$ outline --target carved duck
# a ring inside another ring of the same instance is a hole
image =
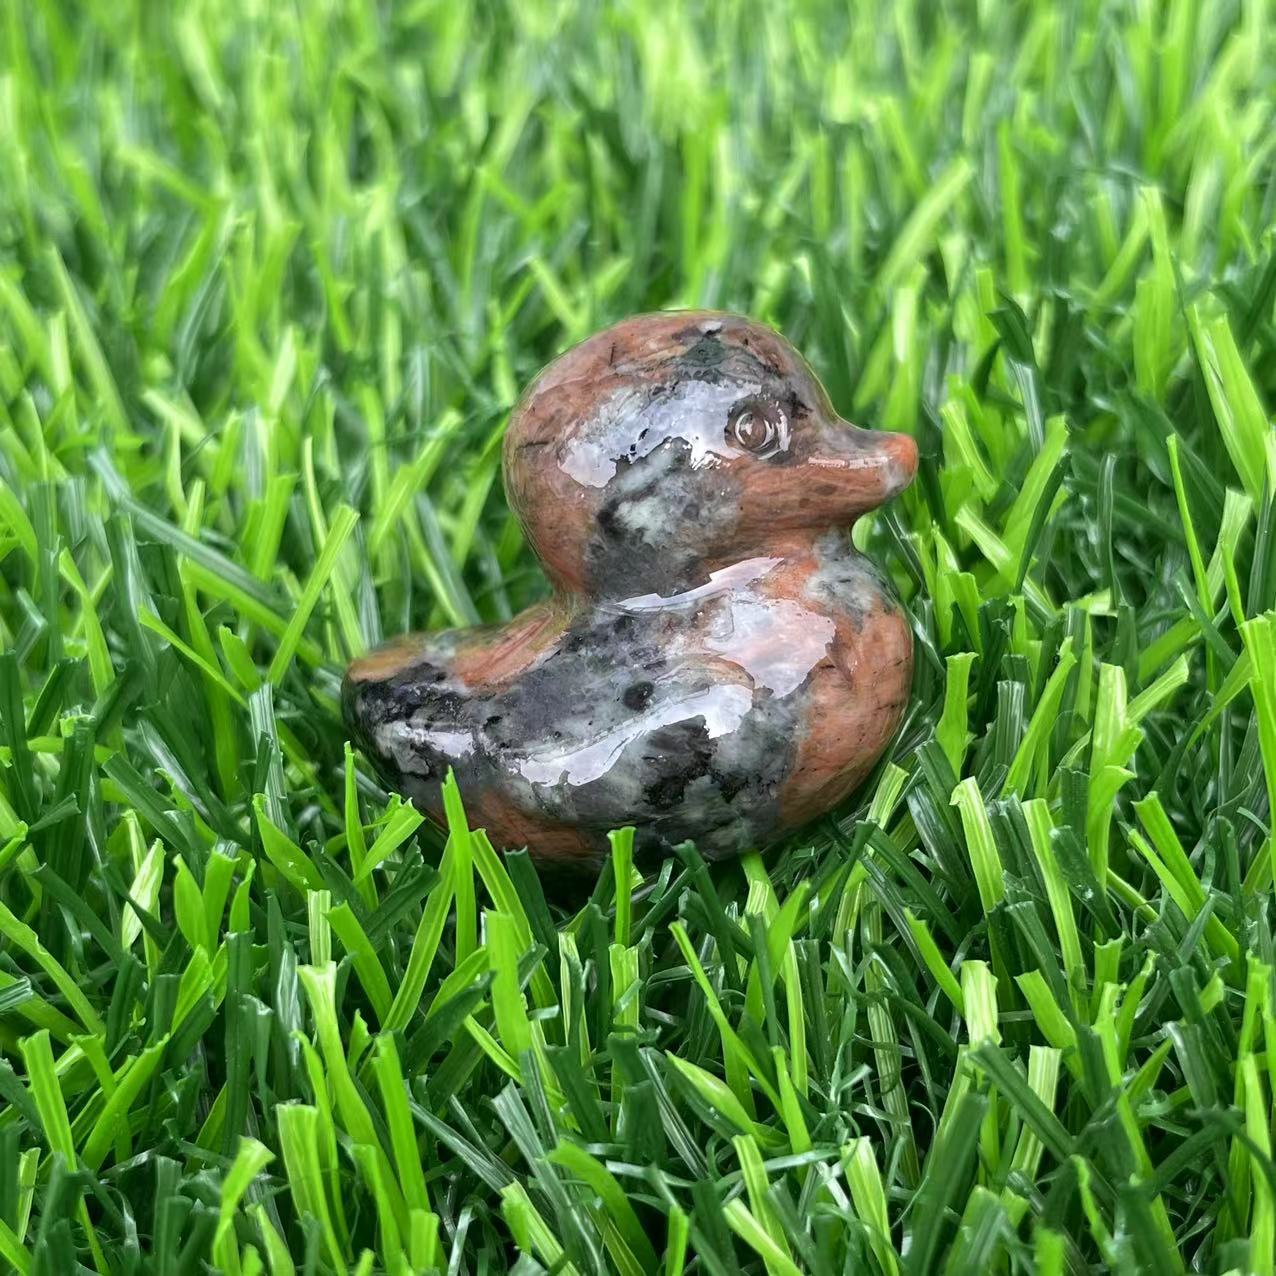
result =
[[[915,474],[918,453],[910,436],[860,429],[838,418],[813,371],[785,339],[756,321],[717,312],[669,312],[631,317],[556,358],[527,388],[511,417],[502,454],[507,495],[554,589],[550,597],[504,625],[402,636],[350,665],[342,691],[346,723],[389,784],[441,820],[441,782],[453,767],[472,821],[506,849],[527,846],[540,861],[596,861],[606,853],[608,830],[634,824],[640,844],[660,852],[689,839],[710,859],[757,849],[839,803],[864,777],[892,738],[910,691],[912,657],[910,628],[884,577],[850,545],[848,525],[904,488]]]

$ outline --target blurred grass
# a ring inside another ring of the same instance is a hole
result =
[[[1272,915],[1276,757],[1276,181],[1276,30],[1267,0],[1147,3],[645,4],[58,4],[34,0],[0,17],[0,1264],[22,1273],[533,1273],[1272,1271],[1276,1009]],[[404,627],[504,619],[545,589],[502,500],[497,442],[516,391],[554,351],[627,313],[681,304],[736,308],[778,325],[814,362],[843,413],[917,435],[924,464],[911,492],[856,533],[893,575],[916,621],[915,701],[890,759],[848,809],[775,854],[710,872],[691,854],[636,891],[625,844],[584,905],[546,897],[524,855],[499,856],[455,807],[449,847],[343,749],[336,684],[346,658]]]

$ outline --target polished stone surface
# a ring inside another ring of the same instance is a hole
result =
[[[782,337],[759,323],[715,312],[670,312],[631,318],[563,354],[534,379],[512,415],[503,453],[507,495],[553,585],[553,596],[503,626],[404,636],[352,663],[343,689],[347,723],[389,784],[441,818],[440,782],[453,766],[470,816],[501,847],[527,846],[540,859],[592,861],[606,852],[606,831],[632,823],[642,846],[659,851],[691,838],[708,858],[759,848],[842,800],[870,770],[896,729],[910,686],[912,650],[908,624],[885,579],[850,544],[848,525],[907,486],[918,461],[911,437],[856,428],[837,417],[812,370]]]

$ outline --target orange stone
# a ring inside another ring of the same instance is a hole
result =
[[[882,575],[850,545],[849,526],[911,482],[918,455],[911,437],[862,429],[840,420],[811,369],[780,335],[748,319],[715,312],[670,312],[631,318],[567,351],[531,382],[511,417],[503,451],[506,494],[551,582],[552,596],[505,625],[401,637],[351,664],[342,693],[348,725],[387,782],[441,820],[441,782],[453,767],[472,820],[504,848],[527,846],[541,862],[599,863],[611,829],[633,824],[640,846],[660,853],[690,839],[711,859],[762,847],[841,802],[874,766],[898,726],[911,684],[912,646],[908,622]]]

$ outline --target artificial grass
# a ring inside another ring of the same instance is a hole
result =
[[[1263,0],[1153,4],[527,3],[71,5],[5,5],[0,43],[0,1225],[0,1264],[22,1273],[700,1273],[1273,1271],[1273,813],[1276,784],[1276,442],[1274,21]],[[708,870],[690,850],[639,889],[624,838],[596,889],[544,888],[525,855],[499,856],[454,803],[450,847],[346,750],[336,702],[341,665],[384,634],[506,617],[545,588],[501,497],[497,441],[517,388],[557,349],[630,312],[692,303],[738,309],[777,324],[810,356],[845,415],[917,435],[924,460],[913,490],[857,530],[911,608],[918,652],[913,704],[889,760],[844,811],[771,854]]]

